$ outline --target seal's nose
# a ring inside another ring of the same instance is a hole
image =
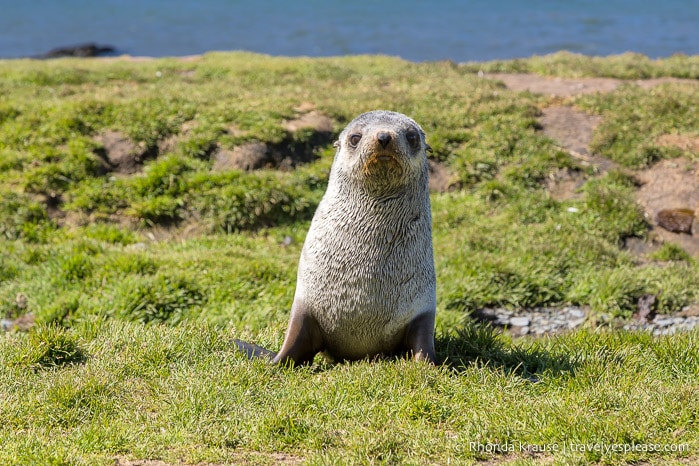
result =
[[[378,141],[380,142],[383,148],[387,148],[386,147],[390,142],[392,138],[390,134],[385,132],[379,132],[377,136]]]

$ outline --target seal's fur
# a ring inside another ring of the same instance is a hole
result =
[[[352,121],[340,135],[326,193],[319,204],[303,247],[298,270],[297,285],[285,342],[273,362],[292,362],[299,364],[310,362],[318,351],[324,351],[335,359],[353,360],[384,353],[411,351],[416,359],[434,361],[434,323],[436,304],[436,284],[433,255],[427,157],[424,132],[416,122],[403,114],[380,110],[362,114]]]

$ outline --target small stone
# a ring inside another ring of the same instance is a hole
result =
[[[528,327],[530,323],[530,319],[526,317],[514,317],[510,318],[510,325],[517,327]]]
[[[657,318],[653,320],[653,323],[655,327],[657,327],[661,328],[670,326],[673,322],[673,318],[664,317],[662,318]]]
[[[573,308],[569,308],[568,310],[568,314],[572,317],[577,319],[586,317],[585,316],[585,312],[581,309]]]
[[[659,226],[669,231],[676,233],[681,233],[692,234],[692,226],[695,214],[693,210],[684,208],[678,209],[665,209],[658,212],[656,216],[656,221]]]

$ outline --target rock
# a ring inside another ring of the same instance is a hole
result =
[[[38,58],[50,58],[73,57],[93,57],[113,54],[117,51],[113,46],[107,45],[98,45],[94,43],[86,43],[73,46],[60,47],[55,48],[44,54],[39,56]]]
[[[7,331],[28,331],[35,323],[35,319],[33,314],[27,314],[19,316],[15,319],[2,319],[0,322],[0,330]]]
[[[672,325],[672,318],[666,317],[656,317],[653,321],[653,326],[658,327],[667,327],[671,325]]]
[[[692,225],[694,220],[695,214],[693,210],[685,208],[680,208],[676,209],[665,209],[658,212],[656,216],[656,221],[659,226],[671,232],[678,233],[692,234]]]
[[[514,336],[522,336],[526,335],[541,336],[574,330],[584,325],[587,320],[587,314],[584,309],[573,307],[563,308],[537,308],[530,310],[520,310],[516,312],[501,308],[479,309],[471,316],[476,320],[484,322],[507,331]],[[691,330],[699,325],[699,315],[686,315],[680,314],[657,316],[653,319],[625,321],[613,317],[607,314],[601,314],[596,317],[600,326],[610,326],[614,328],[622,328],[628,331],[643,331],[658,335],[674,334],[678,332]]]
[[[512,317],[509,322],[511,326],[520,327],[528,327],[530,324],[531,320],[527,317]]]

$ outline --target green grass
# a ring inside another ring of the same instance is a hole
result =
[[[630,317],[642,295],[655,294],[658,313],[671,314],[699,301],[699,264],[682,249],[668,243],[647,257],[636,257],[622,247],[628,237],[646,238],[649,226],[634,198],[635,180],[624,170],[598,174],[578,164],[538,131],[537,117],[552,98],[510,91],[476,75],[476,71],[531,71],[559,76],[696,77],[696,56],[653,60],[633,55],[599,59],[562,54],[491,64],[411,63],[388,57],[276,58],[245,53],[213,53],[193,61],[166,59],[141,62],[110,60],[0,61],[0,318],[32,313],[38,324],[29,332],[0,334],[0,464],[114,464],[115,459],[162,459],[170,463],[278,463],[286,455],[312,463],[446,464],[492,459],[490,455],[470,448],[470,443],[533,445],[689,444],[687,452],[563,451],[532,456],[523,452],[495,455],[496,460],[618,463],[697,459],[699,332],[658,338],[645,334],[590,329],[546,339],[512,339],[471,323],[468,314],[482,307],[502,306],[514,309],[572,304],[620,317]],[[411,115],[424,127],[435,156],[452,171],[460,189],[431,196],[438,286],[437,351],[445,366],[433,368],[400,359],[336,365],[320,360],[310,368],[288,370],[246,360],[232,349],[232,338],[242,338],[276,350],[280,346],[293,294],[299,254],[311,217],[323,193],[333,153],[332,139],[307,130],[290,134],[282,125],[308,102],[335,122],[333,135],[361,111],[384,107]],[[565,102],[605,118],[594,134],[594,150],[633,170],[679,154],[695,161],[697,155],[657,145],[662,134],[697,135],[696,85],[673,84],[647,90],[628,85],[609,94],[574,97]],[[282,155],[313,154],[313,161],[290,170],[214,171],[213,153],[258,140]],[[142,153],[143,168],[130,176],[105,169],[99,134],[120,132]],[[545,190],[549,174],[564,168],[589,177],[577,198],[558,202]]]
[[[40,327],[28,335],[7,335],[2,341],[0,380],[4,387],[0,459],[3,463],[112,464],[115,457],[162,459],[170,463],[234,462],[275,463],[273,453],[282,452],[312,464],[373,462],[403,464],[466,462],[491,458],[471,444],[509,444],[531,448],[560,448],[554,457],[561,462],[608,462],[670,459],[696,454],[696,379],[699,374],[698,333],[656,339],[646,334],[583,331],[552,339],[513,342],[482,328],[467,326],[460,333],[440,334],[436,351],[449,361],[442,367],[429,367],[401,359],[334,365],[322,363],[311,368],[282,369],[246,360],[233,350],[229,340],[235,329],[205,325],[152,326],[97,319],[66,331]],[[52,345],[57,354],[67,336],[77,342],[83,361],[70,363],[55,361],[34,367],[24,355],[43,351],[42,344]],[[684,452],[626,453],[571,451],[571,444],[630,445],[634,443],[683,447]],[[278,343],[281,325],[265,330],[261,339]],[[519,452],[508,459],[528,458]],[[547,453],[532,460],[553,457]]]
[[[530,58],[501,61],[467,63],[462,66],[472,71],[497,72],[533,73],[549,76],[574,77],[607,77],[625,79],[643,79],[663,77],[671,77],[693,79],[699,78],[699,57],[678,54],[673,56],[654,60],[638,53],[627,53],[605,57],[592,57],[565,51],[543,56],[535,56]]]

